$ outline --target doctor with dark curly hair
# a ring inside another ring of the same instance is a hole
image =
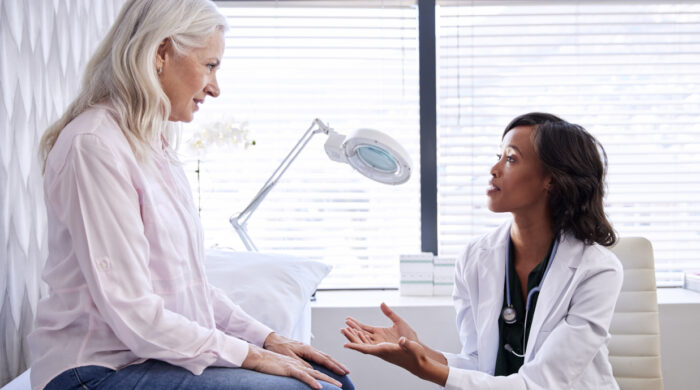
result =
[[[349,341],[345,347],[378,357],[409,370],[413,374],[451,390],[464,389],[618,389],[608,357],[609,326],[622,283],[623,274],[620,262],[606,247],[615,244],[616,236],[604,212],[603,205],[606,156],[601,144],[583,128],[550,114],[530,113],[516,118],[507,126],[502,136],[501,151],[490,172],[491,180],[487,192],[489,210],[500,213],[507,212],[513,217],[492,232],[471,241],[457,261],[453,296],[457,314],[457,322],[462,348],[459,354],[439,352],[422,343],[411,326],[384,304],[380,308],[393,323],[391,327],[370,326],[350,317],[342,332]]]

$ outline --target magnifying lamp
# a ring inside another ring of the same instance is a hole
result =
[[[318,119],[315,119],[309,128],[265,183],[245,209],[237,215],[232,216],[229,220],[231,224],[240,237],[246,248],[250,251],[258,251],[247,231],[247,223],[252,215],[306,145],[315,134],[323,133],[329,136],[323,148],[331,160],[348,164],[365,176],[380,183],[395,185],[402,184],[410,178],[411,172],[411,163],[409,155],[399,143],[389,136],[379,131],[371,129],[358,129],[348,137],[336,132]]]

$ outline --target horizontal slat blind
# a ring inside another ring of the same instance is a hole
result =
[[[532,111],[552,112],[586,128],[604,144],[609,158],[608,191],[606,209],[615,228],[621,236],[639,235],[650,239],[654,245],[659,286],[681,284],[683,270],[700,267],[700,2],[663,1],[585,2],[544,1],[439,1],[437,10],[438,68],[438,181],[439,249],[441,253],[456,253],[469,238],[487,232],[507,216],[490,213],[486,207],[485,190],[503,128],[516,115]]]
[[[201,216],[206,244],[245,249],[227,219],[243,209],[317,116],[343,135],[348,135],[357,128],[374,128],[389,134],[407,149],[413,161],[415,173],[408,183],[398,186],[383,185],[367,179],[346,165],[329,160],[322,148],[327,136],[316,134],[249,221],[249,234],[261,251],[283,253],[321,260],[335,267],[322,284],[324,288],[357,287],[395,287],[398,283],[398,254],[420,251],[420,227],[417,12],[413,2],[388,0],[355,2],[217,2],[231,25],[226,37],[226,50],[218,78],[222,92],[220,97],[207,100],[193,122],[185,127],[181,151],[197,203],[196,155],[186,142],[192,134],[213,121],[248,122],[248,139],[257,143],[247,148],[209,148],[200,161]]]

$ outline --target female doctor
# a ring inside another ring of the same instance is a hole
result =
[[[456,265],[454,299],[462,350],[457,354],[439,352],[423,344],[409,325],[383,303],[381,309],[394,325],[387,328],[366,325],[352,318],[347,319],[347,327],[341,331],[349,341],[345,347],[374,355],[406,369],[420,377],[451,389],[618,389],[608,358],[609,325],[622,282],[622,270],[618,259],[604,247],[615,243],[616,236],[603,211],[604,179],[607,157],[600,143],[584,129],[550,114],[530,113],[516,118],[506,127],[498,160],[491,170],[491,180],[487,192],[489,209],[495,212],[511,212],[512,219],[492,232],[470,242]]]

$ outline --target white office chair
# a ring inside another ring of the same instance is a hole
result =
[[[615,308],[610,331],[612,336],[609,345],[609,354],[614,376],[622,390],[663,390],[660,353],[660,339],[653,250],[651,244],[647,239],[639,237],[624,237],[611,249],[622,262],[624,273],[623,287]]]

